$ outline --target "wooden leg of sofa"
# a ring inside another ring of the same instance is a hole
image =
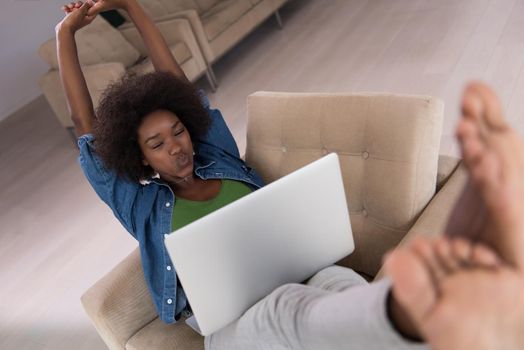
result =
[[[218,83],[214,72],[211,65],[212,64],[206,63],[207,69],[207,73],[205,74],[209,74],[209,75],[215,86],[216,87],[218,87],[219,84]]]
[[[210,70],[206,70],[206,77],[211,88],[212,92],[216,92],[216,86],[209,71]]]
[[[281,18],[279,11],[280,10],[278,10],[274,12],[275,16],[279,29],[283,29],[283,26]]]
[[[78,147],[78,139],[74,131],[74,128],[72,127],[67,127],[66,129],[68,133],[71,138],[72,142]]]

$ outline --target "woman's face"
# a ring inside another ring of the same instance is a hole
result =
[[[161,178],[170,183],[177,182],[191,175],[193,171],[193,148],[190,136],[188,132],[182,123],[174,113],[166,110],[158,110],[146,115],[138,129],[138,142],[143,155],[143,164],[149,166],[159,174]]]

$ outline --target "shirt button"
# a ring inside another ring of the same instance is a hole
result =
[[[170,298],[168,299],[167,300],[167,304],[172,304],[172,302],[173,302],[171,298]]]
[[[368,159],[369,157],[369,153],[365,151],[365,152],[362,153],[362,157],[365,159]]]
[[[165,205],[166,207],[170,207],[171,203],[170,205],[170,202],[166,202]]]
[[[167,265],[169,266],[166,267],[168,271],[171,271],[171,266]]]
[[[167,238],[168,236],[168,234],[164,234],[164,238]]]

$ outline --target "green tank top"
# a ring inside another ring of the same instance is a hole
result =
[[[174,231],[181,228],[230,203],[252,192],[248,186],[241,182],[232,180],[222,179],[221,189],[216,197],[207,201],[194,201],[181,198],[176,199],[172,217],[172,230]]]

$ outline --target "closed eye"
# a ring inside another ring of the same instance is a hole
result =
[[[177,131],[175,131],[175,136],[182,135],[180,134],[184,133],[185,129],[183,128]]]
[[[161,147],[163,144],[163,142],[162,142],[158,144],[157,144],[152,147],[153,149],[157,149]]]

